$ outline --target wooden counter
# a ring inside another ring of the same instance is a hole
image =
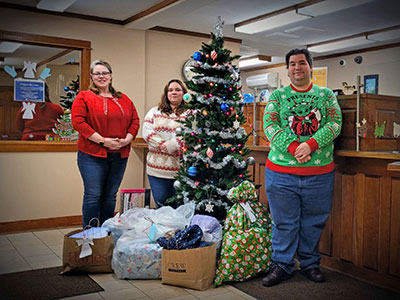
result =
[[[321,265],[376,285],[400,291],[400,171],[400,154],[391,152],[374,152],[370,151],[362,152],[340,150],[335,152],[335,164],[336,168],[334,198],[332,210],[321,239],[320,251],[323,255]],[[249,154],[256,159],[256,164],[250,170],[256,184],[261,184],[260,192],[260,201],[267,205],[267,199],[265,191],[265,163],[269,147],[249,146],[253,151]]]

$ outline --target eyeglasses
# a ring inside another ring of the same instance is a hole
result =
[[[92,76],[98,76],[96,77],[101,76],[102,76],[106,77],[110,75],[112,73],[108,72],[100,72],[102,73],[98,72],[94,72],[96,73],[92,73]]]

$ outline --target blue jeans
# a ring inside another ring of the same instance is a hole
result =
[[[90,220],[95,217],[99,219],[101,224],[106,220],[113,217],[114,215],[116,200],[116,195],[122,180],[126,168],[127,158],[121,158],[119,153],[108,153],[107,158],[101,158],[86,154],[80,151],[78,151],[77,159],[80,172],[83,180],[84,188],[83,204],[82,208],[83,222],[83,227],[89,225]],[[95,226],[97,225],[94,221],[90,225]]]
[[[175,179],[170,179],[157,177],[149,175],[148,176],[148,177],[153,196],[155,202],[158,208],[159,207],[164,206],[167,199],[175,195],[176,193],[174,186]],[[173,203],[171,206],[174,207]]]
[[[288,274],[292,273],[295,262],[293,257],[296,253],[299,260],[301,269],[306,269],[319,267],[320,255],[318,250],[320,237],[331,209],[333,195],[334,181],[334,171],[326,174],[305,176],[288,174],[275,172],[265,168],[266,191],[273,220],[272,237],[272,246],[273,250],[272,257],[273,264],[277,265],[284,269]]]

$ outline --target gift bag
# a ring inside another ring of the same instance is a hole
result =
[[[208,289],[214,280],[216,261],[216,245],[212,244],[211,246],[182,250],[170,250],[162,249],[162,269],[161,271],[162,283],[199,290],[204,290]]]
[[[216,271],[215,286],[218,286],[225,282],[234,281],[243,281],[257,274],[265,271],[269,267],[272,251],[271,235],[272,233],[272,219],[265,211],[265,207],[257,201],[254,185],[247,181],[245,181],[238,186],[232,189],[228,192],[228,197],[237,201],[228,212],[225,224],[221,253]]]
[[[95,273],[107,273],[112,272],[111,262],[114,246],[114,241],[109,231],[105,237],[97,238],[90,236],[80,234],[85,230],[79,229],[81,230],[76,230],[69,233],[64,236],[63,249],[63,265],[61,274],[72,271],[78,272]],[[80,237],[70,237],[73,235],[76,235]],[[92,230],[96,228],[91,228]]]

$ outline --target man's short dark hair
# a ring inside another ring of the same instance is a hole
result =
[[[287,69],[289,66],[289,61],[291,56],[293,55],[304,54],[307,61],[310,67],[312,67],[313,63],[312,57],[310,53],[307,49],[299,49],[295,48],[297,49],[293,49],[287,53],[285,59],[286,59],[286,63]]]

